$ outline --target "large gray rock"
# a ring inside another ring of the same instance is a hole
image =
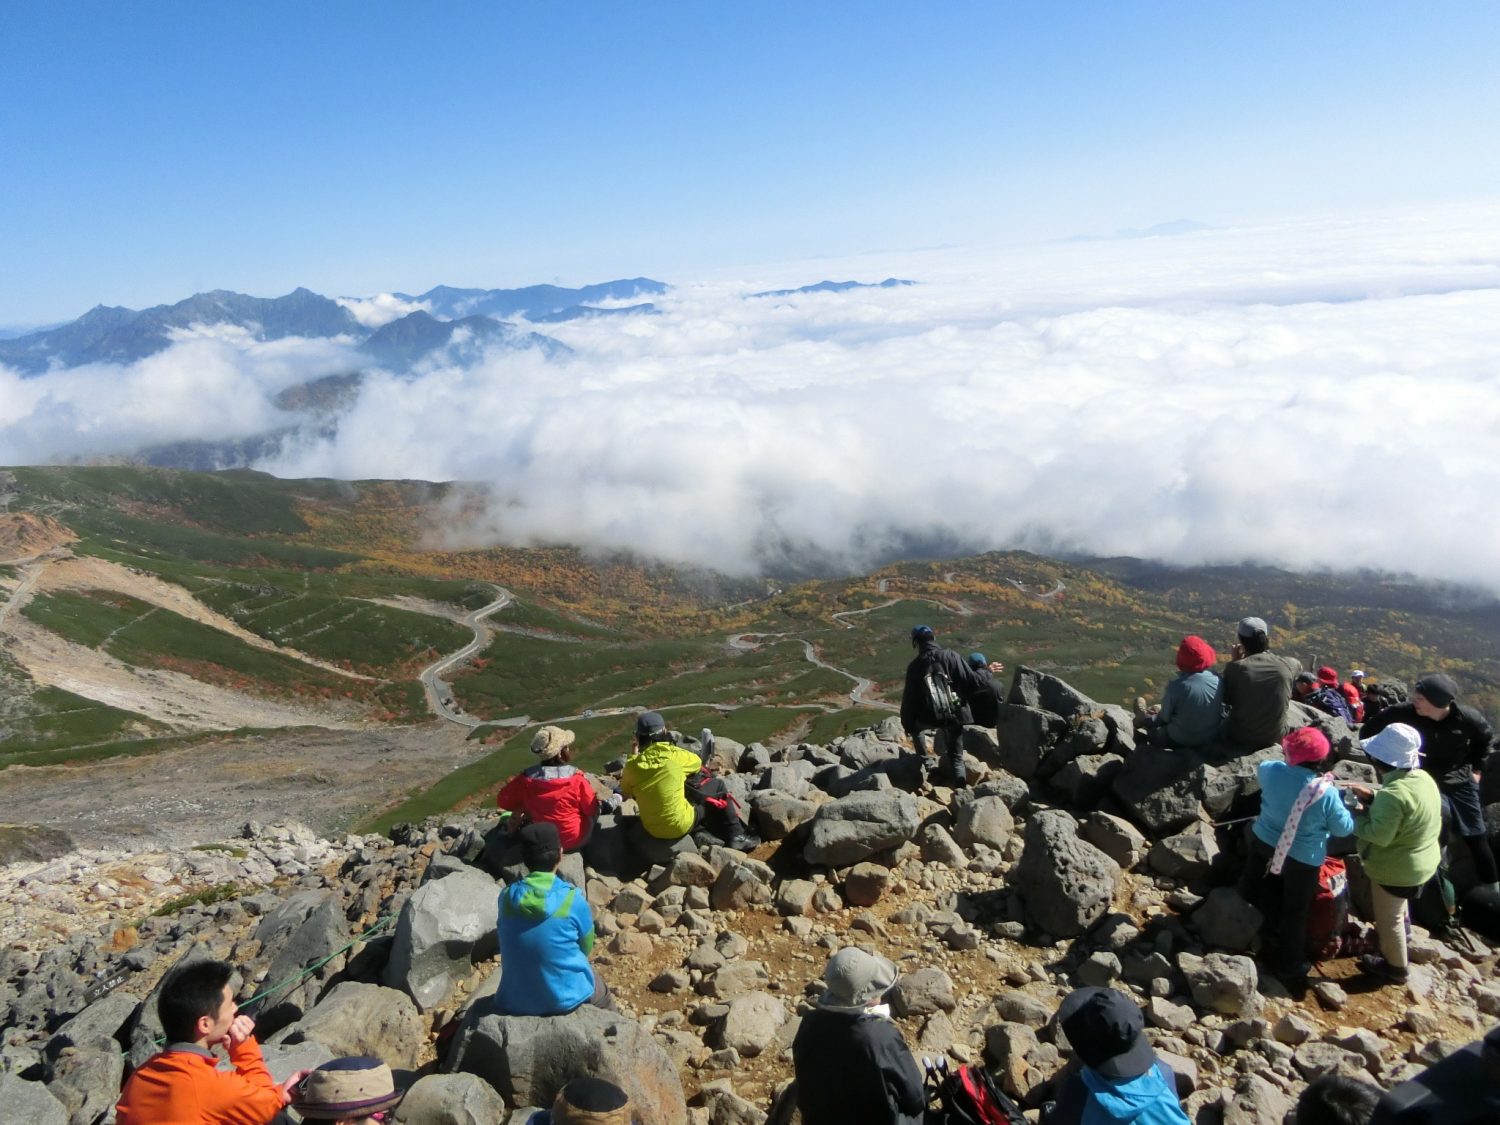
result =
[[[1045,710],[1011,704],[1000,704],[996,731],[997,743],[992,762],[1017,777],[1027,780],[1052,771],[1044,768],[1044,763],[1068,729],[1065,721]]]
[[[1249,956],[1214,953],[1201,957],[1187,953],[1178,955],[1178,967],[1186,979],[1196,1005],[1203,1009],[1231,1016],[1254,1015],[1260,1010],[1264,1000],[1257,991],[1258,973],[1255,962]]]
[[[1214,831],[1210,825],[1200,822],[1181,833],[1161,839],[1153,845],[1148,856],[1148,863],[1152,870],[1170,878],[1190,881],[1207,874],[1219,850]]]
[[[893,790],[878,792],[858,792],[821,807],[814,819],[804,851],[804,859],[811,865],[837,867],[847,866],[910,840],[921,824],[918,803],[910,794]]]
[[[1078,836],[1076,821],[1066,813],[1054,810],[1041,810],[1031,816],[1025,832],[1023,852],[1014,872],[1014,883],[1023,898],[1027,918],[1033,926],[1054,937],[1073,937],[1083,933],[1108,910],[1120,876],[1120,867],[1104,853]]]
[[[1261,911],[1241,897],[1233,887],[1220,887],[1212,890],[1204,901],[1193,913],[1192,920],[1203,940],[1211,945],[1236,952],[1249,951],[1255,943],[1264,921]]]
[[[885,741],[872,732],[862,732],[846,736],[838,746],[837,751],[842,762],[851,768],[857,770],[898,757],[903,752],[899,743]]]
[[[783,839],[814,817],[819,806],[814,801],[773,790],[753,792],[751,799],[751,806],[756,827],[763,839],[772,840]]]
[[[454,874],[419,888],[409,897],[398,919],[391,955],[382,978],[387,986],[404,990],[425,1011],[445,1002],[458,978],[467,974],[473,964],[488,958],[495,952],[499,888],[490,877],[477,870]]]
[[[755,1057],[772,1044],[779,1030],[790,1016],[784,1002],[765,992],[755,991],[733,998],[716,1036],[715,1046],[733,1048],[743,1057]]]
[[[66,1047],[80,1045],[101,1039],[115,1040],[140,1006],[136,998],[121,992],[115,992],[100,999],[61,1026],[46,1044],[45,1054],[52,1059]]]
[[[687,1111],[678,1071],[663,1047],[634,1020],[585,1004],[567,1015],[546,1017],[504,1016],[472,1008],[456,1038],[445,1069],[476,1074],[492,1085],[509,1107],[551,1104],[560,1088],[575,1077],[588,1075],[607,1078],[625,1090],[642,1120],[667,1125],[687,1125]]]
[[[116,1103],[123,1079],[125,1059],[118,1046],[112,1039],[96,1039],[88,1043],[64,1048],[48,1067],[47,1089],[67,1110],[71,1125],[91,1125]]]
[[[412,1085],[395,1111],[395,1121],[400,1125],[492,1125],[503,1120],[507,1110],[504,1100],[488,1082],[475,1074],[459,1073],[455,1074],[428,1074]]]
[[[1181,830],[1198,818],[1205,797],[1207,770],[1197,752],[1186,750],[1167,750],[1143,746],[1131,753],[1112,782],[1112,791],[1129,817],[1153,837],[1162,837]]]
[[[69,1109],[41,1083],[24,1080],[12,1073],[0,1072],[0,1116],[19,1125],[69,1125]]]
[[[289,982],[264,998],[256,1020],[263,1028],[276,1028],[295,1020],[314,1004],[324,981],[333,971],[325,967],[307,978],[300,978],[303,972],[347,945],[351,937],[344,909],[337,894],[330,890],[309,890],[293,894],[262,919],[252,935],[261,943],[260,965],[269,962],[266,980],[277,984]]]
[[[1047,711],[1066,719],[1100,710],[1098,704],[1059,678],[1035,670],[1023,665],[1016,668],[1006,702]]]
[[[1003,850],[1014,830],[1014,817],[1003,799],[998,796],[982,796],[958,805],[953,835],[957,842],[966,847],[982,844],[997,850]]]
[[[1079,834],[1086,840],[1096,846],[1124,869],[1131,869],[1146,855],[1149,847],[1147,840],[1137,828],[1126,820],[1097,810],[1085,820]]]
[[[953,1011],[957,1006],[952,978],[945,972],[937,967],[927,967],[899,978],[891,994],[892,1010],[899,1016],[926,1015],[941,1011]]]
[[[301,1020],[279,1033],[276,1041],[291,1044],[309,1040],[324,1045],[336,1056],[366,1055],[380,1058],[393,1068],[416,1069],[426,1031],[415,1004],[404,992],[373,984],[344,982],[337,985]]]

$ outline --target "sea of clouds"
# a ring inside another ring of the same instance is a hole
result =
[[[449,545],[572,543],[749,573],[796,558],[858,569],[925,545],[1137,555],[1183,563],[1259,561],[1301,568],[1377,568],[1500,588],[1500,522],[1491,518],[1500,481],[1500,206],[1476,206],[1124,239],[993,249],[949,248],[795,264],[678,284],[654,316],[602,317],[543,327],[568,353],[496,350],[468,367],[434,360],[410,376],[373,371],[331,437],[304,426],[256,467],[281,475],[476,481],[493,488],[489,514],[439,531]],[[296,421],[274,406],[276,393],[314,377],[363,367],[349,340],[258,343],[239,332],[186,332],[169,351],[131,366],[79,368],[28,380],[0,368],[0,464],[105,457],[171,441],[244,437]],[[916,287],[747,299],[756,290],[850,277],[873,281],[892,275],[918,280]],[[405,307],[385,295],[359,307],[374,323]]]

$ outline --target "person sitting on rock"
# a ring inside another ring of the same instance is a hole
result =
[[[1364,785],[1351,785],[1348,790],[1368,805],[1357,810],[1353,818],[1358,851],[1371,884],[1380,955],[1366,954],[1360,958],[1361,969],[1372,976],[1403,983],[1408,977],[1406,922],[1408,903],[1439,869],[1441,858],[1440,838],[1442,823],[1441,796],[1433,778],[1420,767],[1421,735],[1411,726],[1395,722],[1360,744],[1381,778],[1378,792]]]
[[[1349,680],[1342,684],[1340,690],[1349,706],[1356,723],[1362,722],[1365,716],[1364,689],[1363,685],[1367,674],[1362,670],[1356,669],[1351,671]]]
[[[984,683],[966,661],[955,652],[938,646],[932,627],[918,624],[910,632],[911,645],[919,651],[907,666],[900,708],[900,719],[903,728],[919,751],[926,751],[921,739],[927,731],[936,731],[939,737],[934,748],[945,763],[951,783],[958,788],[968,784],[962,741],[962,727],[972,721],[972,714],[967,703],[984,689]],[[950,709],[939,696],[944,684],[951,690],[954,705]]]
[[[1453,819],[1472,856],[1477,882],[1500,893],[1496,860],[1490,841],[1478,783],[1487,757],[1495,747],[1495,735],[1482,712],[1457,702],[1458,685],[1444,673],[1430,673],[1417,681],[1411,701],[1388,707],[1361,725],[1361,737],[1371,737],[1395,722],[1413,727],[1423,739],[1422,767],[1430,774],[1452,810]]]
[[[588,959],[596,940],[592,917],[584,892],[556,873],[562,856],[560,836],[554,823],[543,821],[524,826],[519,833],[523,861],[530,874],[504,888],[499,895],[497,931],[502,973],[493,1005],[498,1012],[515,1015],[557,1015],[569,1013],[585,1003],[614,1010],[608,988],[594,972]]]
[[[640,1119],[633,1113],[629,1097],[621,1087],[600,1077],[582,1076],[571,1080],[559,1091],[550,1109],[531,1115],[525,1125],[636,1125]]]
[[[1066,1075],[1053,1102],[1042,1108],[1041,1125],[1106,1125],[1117,1121],[1136,1125],[1190,1125],[1177,1094],[1175,1075],[1159,1060],[1144,1033],[1144,1013],[1134,1001],[1112,988],[1080,988],[1069,994],[1059,1007],[1057,1020],[1081,1066]]]
[[[1356,723],[1348,701],[1341,690],[1337,671],[1330,666],[1323,666],[1317,669],[1315,680],[1315,690],[1302,701],[1342,720],[1351,727]]]
[[[748,832],[737,811],[737,803],[723,780],[709,775],[706,764],[713,752],[712,733],[705,728],[698,753],[676,745],[669,736],[661,714],[646,710],[637,717],[635,728],[635,747],[622,772],[620,795],[636,799],[642,829],[654,839],[675,841],[700,827],[731,848],[748,852],[759,845],[760,840]]]
[[[387,1120],[386,1111],[400,1103],[404,1093],[396,1088],[390,1068],[378,1059],[371,1057],[343,1057],[323,1064],[309,1072],[291,1091],[291,1104],[304,1121],[328,1121],[336,1125],[380,1125]]]
[[[510,779],[497,795],[497,807],[512,814],[510,821],[516,832],[527,823],[547,821],[556,824],[565,853],[577,851],[589,842],[600,810],[598,797],[589,778],[570,763],[576,734],[556,726],[543,726],[533,737],[530,749],[539,761]]]
[[[1288,730],[1287,712],[1292,693],[1292,681],[1301,669],[1298,661],[1271,652],[1268,628],[1264,619],[1247,616],[1237,625],[1237,640],[1231,649],[1231,660],[1222,674],[1220,700],[1224,708],[1221,738],[1233,749],[1240,752],[1257,750],[1275,745]]]
[[[803,1125],[921,1125],[927,1099],[921,1074],[884,1000],[898,978],[897,970],[891,961],[856,947],[847,947],[832,955],[822,977],[826,986],[814,1009],[803,1017],[792,1044],[798,1107]]]
[[[1317,1078],[1304,1089],[1298,1098],[1295,1109],[1295,1125],[1369,1125],[1372,1115],[1381,1096],[1381,1090],[1369,1082],[1363,1082],[1338,1073],[1328,1073]]]
[[[212,960],[193,963],[174,970],[163,983],[158,1000],[158,1014],[169,1046],[141,1066],[125,1085],[115,1111],[117,1125],[175,1125],[186,1121],[208,1125],[266,1125],[290,1102],[290,1091],[308,1072],[302,1069],[278,1085],[268,1070],[254,1035],[254,1022],[249,1016],[239,1014],[230,985],[233,969],[225,962]],[[218,1058],[210,1048],[225,1046],[231,1068],[218,1070]]]
[[[999,705],[1004,702],[1005,691],[1003,682],[995,678],[1004,672],[1004,663],[997,661],[988,661],[983,652],[971,652],[967,659],[970,667],[984,686],[965,701],[969,706],[973,724],[994,730],[999,720]]]
[[[1482,1039],[1452,1053],[1414,1077],[1396,1086],[1381,1098],[1370,1121],[1370,1125],[1491,1125],[1500,1120],[1500,1026],[1490,1030]]]
[[[1261,811],[1247,833],[1249,855],[1238,885],[1241,896],[1260,909],[1265,919],[1276,919],[1272,970],[1294,991],[1304,986],[1310,965],[1307,953],[1307,920],[1330,838],[1351,835],[1355,823],[1327,772],[1331,765],[1329,739],[1315,727],[1307,726],[1290,733],[1281,741],[1285,761],[1264,761],[1256,769],[1261,789]],[[1279,896],[1269,894],[1270,885],[1279,883]]]
[[[1182,639],[1175,658],[1178,675],[1164,688],[1161,705],[1141,717],[1146,744],[1157,748],[1192,749],[1210,745],[1218,738],[1222,712],[1219,677],[1211,670],[1217,659],[1216,651],[1201,636],[1189,635]]]

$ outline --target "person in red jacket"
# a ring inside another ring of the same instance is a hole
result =
[[[532,739],[531,750],[540,760],[509,780],[497,795],[497,808],[512,813],[511,826],[516,831],[525,824],[546,821],[556,825],[565,852],[574,852],[588,843],[599,813],[598,797],[588,777],[570,763],[575,734],[555,726],[543,726]]]
[[[222,961],[199,961],[174,971],[162,987],[157,1009],[169,1046],[149,1060],[131,1076],[116,1107],[116,1125],[266,1125],[290,1102],[290,1090],[309,1072],[300,1070],[280,1085],[272,1079],[253,1034],[254,1020],[239,1012],[229,985],[233,969]],[[212,1046],[225,1046],[232,1069],[220,1070]]]

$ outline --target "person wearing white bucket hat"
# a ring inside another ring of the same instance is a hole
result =
[[[1420,767],[1422,739],[1416,728],[1396,722],[1360,744],[1380,776],[1382,787],[1350,786],[1350,790],[1365,803],[1354,815],[1358,854],[1371,881],[1375,918],[1381,953],[1361,956],[1361,967],[1369,974],[1399,983],[1408,979],[1406,924],[1407,903],[1436,872],[1440,863],[1441,797],[1435,780]]]

